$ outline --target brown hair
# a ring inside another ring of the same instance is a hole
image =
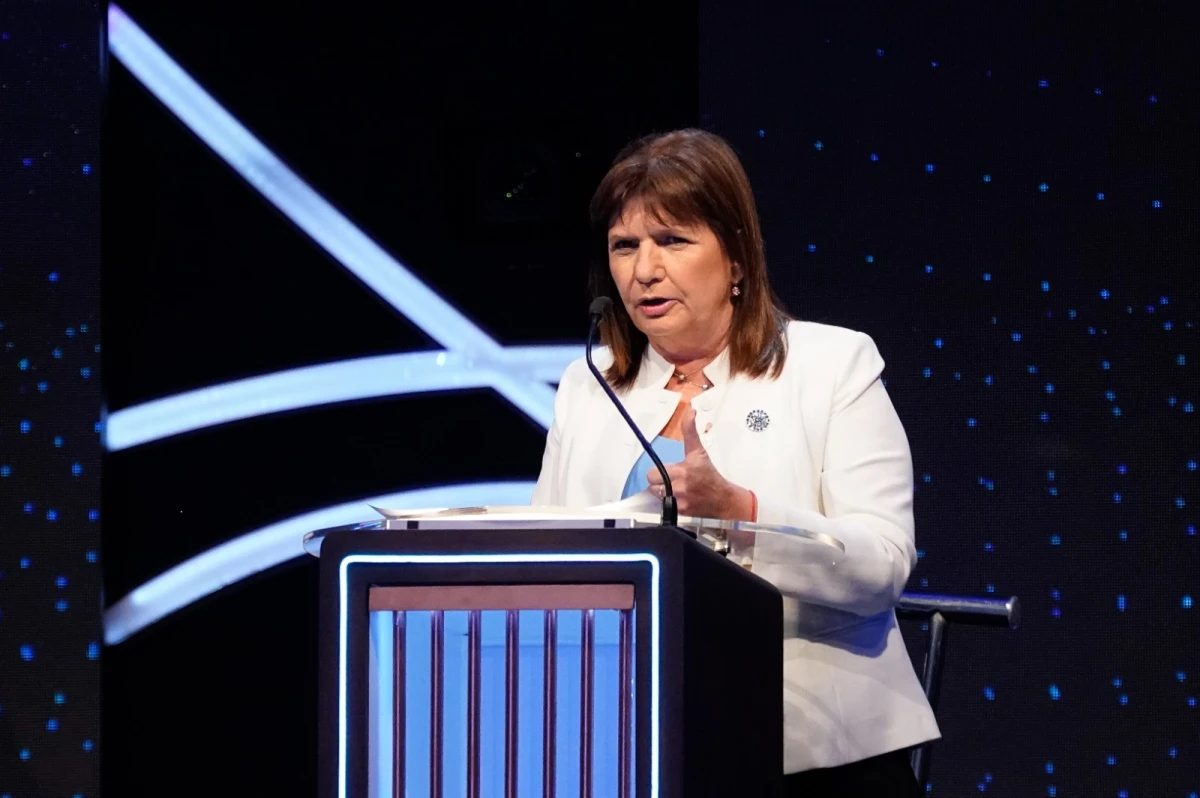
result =
[[[620,152],[591,199],[590,211],[593,234],[598,240],[599,257],[593,259],[588,283],[594,297],[607,296],[613,301],[612,311],[601,321],[602,342],[609,347],[614,359],[605,376],[615,388],[627,388],[635,382],[649,340],[635,327],[620,298],[608,265],[607,234],[631,201],[641,200],[650,214],[687,224],[703,222],[713,231],[727,257],[741,267],[740,295],[732,298],[733,316],[729,338],[729,375],[779,377],[787,355],[785,328],[790,318],[769,283],[758,216],[748,178],[735,152],[721,137],[703,130],[686,129],[648,136],[632,142]]]

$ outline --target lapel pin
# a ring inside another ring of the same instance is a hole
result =
[[[768,415],[765,411],[758,409],[750,411],[746,418],[746,424],[749,429],[756,432],[760,432],[764,430],[769,426],[770,420]]]

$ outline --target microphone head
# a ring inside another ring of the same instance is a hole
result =
[[[608,312],[612,305],[612,300],[606,296],[599,296],[592,301],[589,307],[589,315],[593,317],[601,317]]]

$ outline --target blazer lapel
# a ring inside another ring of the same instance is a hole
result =
[[[640,391],[635,389],[621,399],[637,427],[648,441],[652,441],[661,431],[674,412],[679,400],[679,394],[663,389],[651,389]],[[609,449],[610,454],[605,472],[605,495],[610,496],[612,501],[618,500],[630,472],[643,452],[642,448],[635,435],[628,428],[623,419],[617,417],[618,433],[613,438],[620,443]]]
[[[636,384],[620,397],[635,424],[648,441],[652,441],[661,431],[676,410],[681,399],[680,394],[666,387],[674,373],[674,366],[648,346]],[[718,450],[719,431],[712,428],[712,422],[725,398],[729,386],[728,353],[724,351],[703,371],[714,387],[691,400],[697,414],[697,428],[706,451],[719,469],[721,455]],[[616,438],[620,443],[607,450],[611,452],[604,466],[605,495],[618,499],[630,472],[642,453],[642,448],[634,435],[619,417]]]
[[[649,440],[653,440],[666,424],[678,405],[681,396],[666,388],[675,368],[648,346],[636,382],[622,397],[622,401],[641,432]],[[635,437],[630,433],[626,439],[627,445],[641,449]]]
[[[648,347],[643,359],[637,380],[620,398],[635,425],[647,440],[652,442],[669,420],[677,407],[680,398],[677,393],[667,390],[666,386],[673,372],[672,365]],[[621,443],[606,449],[611,452],[604,466],[606,495],[619,499],[630,472],[642,453],[642,449],[636,437],[618,416],[618,432],[612,439]]]
[[[648,441],[652,441],[662,430],[675,411],[680,400],[680,394],[663,389],[656,391],[648,391],[625,405],[636,425]],[[640,445],[631,431],[626,440],[627,445],[640,449]]]
[[[692,405],[696,412],[696,421],[697,431],[705,450],[713,464],[720,472],[721,468],[721,456],[719,443],[721,439],[721,430],[715,429],[714,420],[725,398],[729,386],[728,383],[718,383],[692,400]]]

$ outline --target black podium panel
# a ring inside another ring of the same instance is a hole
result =
[[[406,769],[402,704],[398,704],[390,790],[368,787],[371,773],[383,772],[369,761],[368,723],[373,714],[369,661],[369,617],[372,607],[394,611],[400,629],[408,609],[434,610],[434,669],[442,667],[442,611],[469,611],[472,615],[467,717],[467,796],[479,780],[479,611],[506,610],[510,619],[508,668],[515,672],[520,640],[511,623],[518,611],[540,610],[550,633],[559,611],[583,611],[590,622],[594,610],[617,609],[621,614],[621,716],[617,797],[778,796],[782,771],[782,601],[775,587],[708,549],[677,529],[656,527],[636,529],[574,529],[338,530],[326,536],[321,548],[320,795],[341,798],[404,794]],[[544,717],[543,795],[588,795],[590,759],[581,751],[554,750],[553,712]],[[445,782],[440,720],[434,720],[428,783],[418,792],[439,795]],[[554,768],[565,757],[581,757],[579,791],[555,790]],[[516,795],[515,763],[517,740],[515,722],[505,735],[505,795]],[[584,680],[591,680],[590,628],[585,625],[581,653]],[[397,674],[375,676],[400,679],[392,698],[405,696],[402,656],[396,655]],[[434,701],[445,701],[443,685],[433,678]],[[548,686],[542,705],[550,707],[557,698]],[[515,713],[516,677],[507,683]],[[590,740],[586,707],[581,740]],[[553,650],[546,646],[547,668],[553,668]],[[462,784],[463,774],[448,774]]]

